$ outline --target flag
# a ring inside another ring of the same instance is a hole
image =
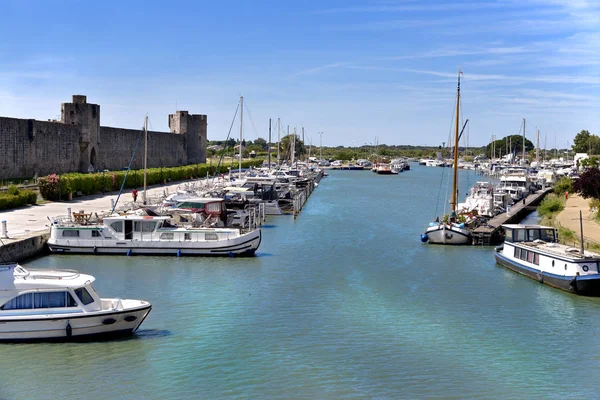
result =
[[[459,70],[459,74],[464,76],[463,72]]]

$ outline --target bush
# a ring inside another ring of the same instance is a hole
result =
[[[573,193],[573,181],[571,178],[567,177],[562,177],[555,183],[553,187],[554,193],[555,193],[560,196],[561,195],[565,194],[566,192]]]
[[[14,195],[16,195],[15,196],[19,194],[19,190],[17,186],[15,185],[11,185],[8,187],[7,194]]]
[[[35,204],[37,201],[37,193],[31,190],[20,190],[15,186],[13,191],[12,187],[5,193],[0,194],[0,210],[9,209],[15,208],[23,206],[27,204]]]
[[[563,198],[558,196],[555,194],[548,194],[542,201],[537,210],[538,215],[542,217],[550,217],[554,214],[564,209],[564,202]]]
[[[55,201],[61,199],[67,199],[70,192],[71,194],[71,189],[70,184],[68,179],[65,179],[55,174],[54,174],[38,178],[38,186],[40,193],[44,199],[49,200]]]

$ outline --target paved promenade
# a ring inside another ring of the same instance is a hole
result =
[[[589,199],[585,199],[577,195],[569,195],[566,204],[565,209],[558,214],[556,218],[557,220],[562,226],[575,232],[576,236],[579,237],[580,229],[580,222],[579,211],[582,210],[583,224],[584,238],[600,243],[600,224],[595,221],[589,206]]]
[[[31,206],[23,207],[11,210],[0,211],[0,221],[7,221],[7,225],[8,235],[10,239],[15,239],[29,236],[42,231],[49,231],[50,221],[47,219],[62,215],[67,215],[67,209],[70,207],[72,212],[78,212],[84,210],[86,213],[95,212],[99,213],[111,210],[111,199],[116,201],[118,192],[110,192],[112,193],[101,194],[76,198],[72,201],[52,202]],[[166,189],[169,194],[177,190],[178,186],[183,185],[192,181],[174,183],[162,186],[158,185],[148,188],[147,193],[148,198],[156,197],[163,194]],[[117,207],[133,201],[131,189],[124,191],[119,200]],[[138,188],[138,197],[137,202],[141,204],[142,198],[142,190]]]

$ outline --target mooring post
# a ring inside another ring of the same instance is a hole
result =
[[[7,222],[8,221],[4,220],[1,223],[1,231],[0,236],[3,238],[8,239]]]

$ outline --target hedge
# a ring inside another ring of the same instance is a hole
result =
[[[81,192],[82,196],[120,190],[127,171],[112,171],[104,173],[70,173],[59,176],[55,174],[38,178],[38,186],[43,199],[55,201],[60,199],[67,200],[70,193]],[[213,175],[216,170],[216,165],[197,164],[178,167],[164,168],[147,168],[146,179],[148,186],[173,181],[181,181],[189,179],[197,179]],[[129,189],[143,187],[144,170],[133,170],[128,173],[125,188]],[[242,167],[246,168],[259,166],[263,163],[262,159],[242,161]],[[227,173],[229,165],[221,165],[218,173]],[[238,167],[237,161],[231,170]]]
[[[11,186],[6,193],[0,193],[0,210],[10,209],[20,207],[29,204],[36,204],[37,200],[37,193],[31,190],[27,190],[19,189],[15,186]]]

